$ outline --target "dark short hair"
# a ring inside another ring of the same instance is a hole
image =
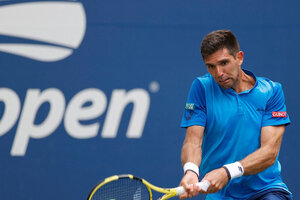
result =
[[[219,50],[224,48],[228,49],[229,54],[235,57],[236,53],[240,51],[240,49],[238,41],[234,34],[229,30],[216,30],[206,35],[202,41],[201,46],[201,53],[203,60],[208,56],[214,53]]]

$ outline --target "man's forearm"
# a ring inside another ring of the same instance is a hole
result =
[[[244,175],[249,175],[256,174],[266,169],[272,165],[273,165],[276,160],[277,154],[278,153],[271,148],[267,147],[262,147],[260,148],[239,162],[242,164],[242,165],[244,169]]]
[[[202,154],[202,150],[200,145],[190,142],[185,142],[182,148],[181,156],[181,160],[182,164],[183,165],[188,162],[191,162],[199,166],[200,166],[201,162]]]
[[[181,157],[182,165],[183,165],[188,162],[191,162],[199,166],[200,166],[202,155],[202,143],[203,137],[204,127],[198,126],[191,126],[193,127],[188,127],[186,137],[182,148]]]
[[[280,147],[283,134],[285,129],[284,125],[280,126],[274,126],[264,127],[262,128],[261,139],[261,147],[240,161],[244,169],[244,175],[249,175],[256,174],[266,169],[275,163]]]

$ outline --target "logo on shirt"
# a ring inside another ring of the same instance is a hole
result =
[[[272,117],[275,118],[280,118],[287,117],[287,113],[285,112],[272,112]]]
[[[194,110],[194,104],[192,103],[186,103],[185,109],[188,110]]]

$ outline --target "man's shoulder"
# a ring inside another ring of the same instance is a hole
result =
[[[202,86],[207,87],[213,83],[213,79],[211,75],[211,74],[208,73],[206,74],[196,78],[195,81],[199,82],[199,84],[200,82]]]
[[[257,77],[257,84],[258,82],[257,86],[260,91],[264,93],[268,93],[271,97],[271,95],[281,91],[282,89],[282,85],[278,82],[273,81],[268,78],[264,77]]]
[[[278,82],[273,81],[268,78],[264,77],[257,77],[258,86],[260,87],[264,87],[266,89],[270,90],[279,89],[281,88],[281,84]]]

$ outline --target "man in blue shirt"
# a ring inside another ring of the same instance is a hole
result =
[[[207,193],[207,200],[259,199],[270,200],[292,199],[292,195],[280,177],[281,166],[278,160],[278,156],[282,138],[286,125],[291,122],[286,111],[284,96],[281,85],[266,78],[257,77],[252,73],[241,68],[244,55],[240,49],[237,39],[231,31],[219,30],[208,34],[203,40],[201,46],[201,53],[209,73],[194,80],[190,90],[182,120],[181,126],[188,128],[182,150],[181,158],[185,173],[180,184],[185,187],[186,191],[179,199],[190,198],[201,193]],[[210,185],[207,191],[201,190],[195,186],[199,178],[199,166],[204,178],[200,181],[209,181]]]

